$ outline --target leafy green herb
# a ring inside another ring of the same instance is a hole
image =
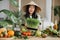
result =
[[[28,27],[35,28],[37,28],[39,23],[40,22],[36,19],[31,18],[27,18],[27,23]]]

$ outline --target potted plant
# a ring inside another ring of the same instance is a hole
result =
[[[32,18],[27,18],[27,23],[28,27],[33,28],[37,28],[39,23],[40,22],[36,19]]]
[[[11,10],[3,9],[3,10],[0,10],[0,14],[1,12],[5,13],[7,15],[7,18],[1,21],[0,21],[0,25],[2,25],[4,27],[6,26],[7,29],[7,25],[11,24],[11,25],[15,26],[16,24],[18,24],[20,28],[20,25],[21,25],[21,18],[20,17],[21,15],[20,16],[21,12],[18,10],[18,11],[11,11]],[[18,7],[18,2],[16,0],[9,0],[12,5],[16,7]],[[12,27],[12,30],[14,27]],[[19,30],[20,31],[20,30]],[[19,33],[20,33],[20,32]],[[17,34],[18,34],[18,33]]]

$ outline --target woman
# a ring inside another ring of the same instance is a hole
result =
[[[40,22],[41,25],[41,19],[39,14],[38,14],[41,10],[41,8],[36,4],[32,1],[31,2],[24,6],[23,9],[23,11],[27,14],[24,15],[25,19],[30,18],[38,19]]]

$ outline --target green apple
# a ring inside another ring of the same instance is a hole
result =
[[[38,30],[36,33],[36,36],[40,37],[41,35],[41,31]]]
[[[22,31],[22,32],[26,32],[27,31],[23,26]]]

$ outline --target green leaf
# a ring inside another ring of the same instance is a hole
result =
[[[14,15],[18,18],[20,16],[19,13],[21,12],[18,11],[14,11]]]
[[[9,0],[12,5],[18,7],[19,5],[20,4],[16,1],[18,0]]]
[[[12,23],[17,23],[17,18],[12,15],[11,16],[11,20],[14,22]]]
[[[0,14],[2,12],[6,14],[10,20],[12,20],[13,23],[16,23],[17,22],[17,18],[15,17],[14,12],[4,9],[0,11]]]
[[[3,20],[9,23],[7,24],[11,24],[12,25],[14,23],[10,20]]]
[[[4,26],[2,27],[7,27],[8,23],[9,22],[4,21],[0,21],[0,25]]]

